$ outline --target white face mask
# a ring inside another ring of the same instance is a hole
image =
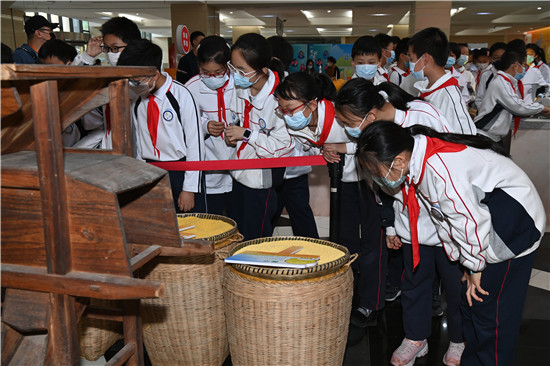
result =
[[[141,96],[145,97],[146,96],[154,89],[155,85],[154,82],[152,86],[149,86],[149,82],[151,81],[152,77],[151,77],[146,81],[142,82],[138,84],[134,83],[131,80],[129,83],[129,88],[131,92],[137,96]]]
[[[119,58],[121,54],[121,52],[114,53],[112,52],[108,52],[106,55],[109,63],[110,63],[111,66],[117,66],[117,63]]]

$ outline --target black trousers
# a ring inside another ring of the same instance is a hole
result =
[[[461,299],[461,279],[463,274],[458,262],[451,262],[442,247],[435,247],[424,245],[419,245],[420,262],[413,272],[412,244],[403,244],[403,257],[405,272],[401,286],[402,292],[401,299],[403,310],[403,324],[406,338],[417,341],[428,338],[431,333],[433,284],[437,269],[444,287],[447,303],[447,318],[449,341],[459,343],[463,342],[462,329],[462,314],[460,309]]]
[[[176,213],[184,213],[178,206],[178,199],[183,187],[185,172],[183,171],[169,171],[169,176]],[[206,200],[204,190],[204,184],[203,189],[201,193],[195,193],[195,204],[193,209],[188,212],[195,213],[203,213],[207,212],[206,205]]]
[[[245,241],[259,238],[272,236],[273,232],[273,228],[272,221],[277,208],[277,195],[275,189],[259,189],[249,188],[233,179],[233,189],[232,193],[235,204],[233,218],[236,222],[240,232],[244,237]]]
[[[359,257],[352,265],[356,282],[356,294],[359,300],[359,306],[365,307],[371,310],[378,310],[383,308],[385,304],[384,300],[387,262],[387,250],[384,231],[381,225],[380,214],[380,208],[376,202],[373,192],[367,186],[365,181],[348,183],[342,182],[341,189],[341,205],[340,236],[339,243],[347,247],[351,254],[358,253]]]
[[[301,236],[315,238],[319,238],[317,227],[312,210],[309,203],[310,195],[309,188],[308,175],[306,174],[294,178],[285,179],[281,185],[276,189],[277,195],[277,210],[272,223],[274,228],[284,208],[288,212],[294,236]]]
[[[488,264],[485,270],[481,274],[481,287],[490,293],[486,296],[480,295],[484,302],[473,301],[473,306],[469,307],[466,301],[466,283],[462,285],[463,289],[462,310],[464,318],[463,330],[466,347],[462,356],[461,365],[467,366],[488,365],[509,366],[513,365],[516,345],[520,326],[523,307],[535,257],[535,252],[526,256],[495,264]]]

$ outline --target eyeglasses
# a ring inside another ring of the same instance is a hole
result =
[[[101,47],[102,52],[107,53],[117,53],[121,52],[122,49],[126,47],[127,46],[116,46],[110,47],[103,45]]]
[[[257,72],[257,70],[254,70],[249,72],[245,72],[236,68],[229,60],[227,63],[227,64],[229,68],[232,73],[236,73],[242,76],[246,77],[250,75],[251,76],[255,75]]]
[[[292,109],[288,110],[284,109],[279,106],[275,108],[275,112],[278,117],[282,118],[285,116],[287,116],[292,117],[296,110],[304,106],[306,107],[303,110],[308,107],[309,103],[309,101],[306,105],[306,103],[303,103],[296,107]]]
[[[152,77],[152,76],[147,79],[148,80],[143,80],[129,79],[129,84],[136,87],[139,86],[147,84],[151,81]]]
[[[210,77],[215,78],[223,78],[226,73],[226,71],[221,72],[213,74],[206,72],[200,71],[199,74],[202,77],[206,77],[206,78]]]

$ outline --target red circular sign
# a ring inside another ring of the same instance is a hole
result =
[[[189,52],[190,48],[190,36],[188,28],[184,25],[181,30],[181,44],[183,52],[183,53],[187,54]]]

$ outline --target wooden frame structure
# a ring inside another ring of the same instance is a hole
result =
[[[125,345],[107,365],[143,365],[142,334],[139,312],[139,299],[161,297],[164,286],[157,282],[134,278],[133,272],[158,255],[200,255],[213,253],[212,243],[200,241],[182,241],[179,235],[167,172],[132,158],[130,107],[127,78],[154,75],[155,68],[133,67],[84,67],[40,65],[1,65],[2,93],[2,244],[2,285],[3,289],[2,342],[1,364],[74,365],[80,362],[77,321],[83,315],[123,322]],[[113,151],[63,149],[61,135],[63,130],[91,109],[110,103],[113,144]],[[122,300],[120,310],[107,310],[88,306],[90,298]]]

